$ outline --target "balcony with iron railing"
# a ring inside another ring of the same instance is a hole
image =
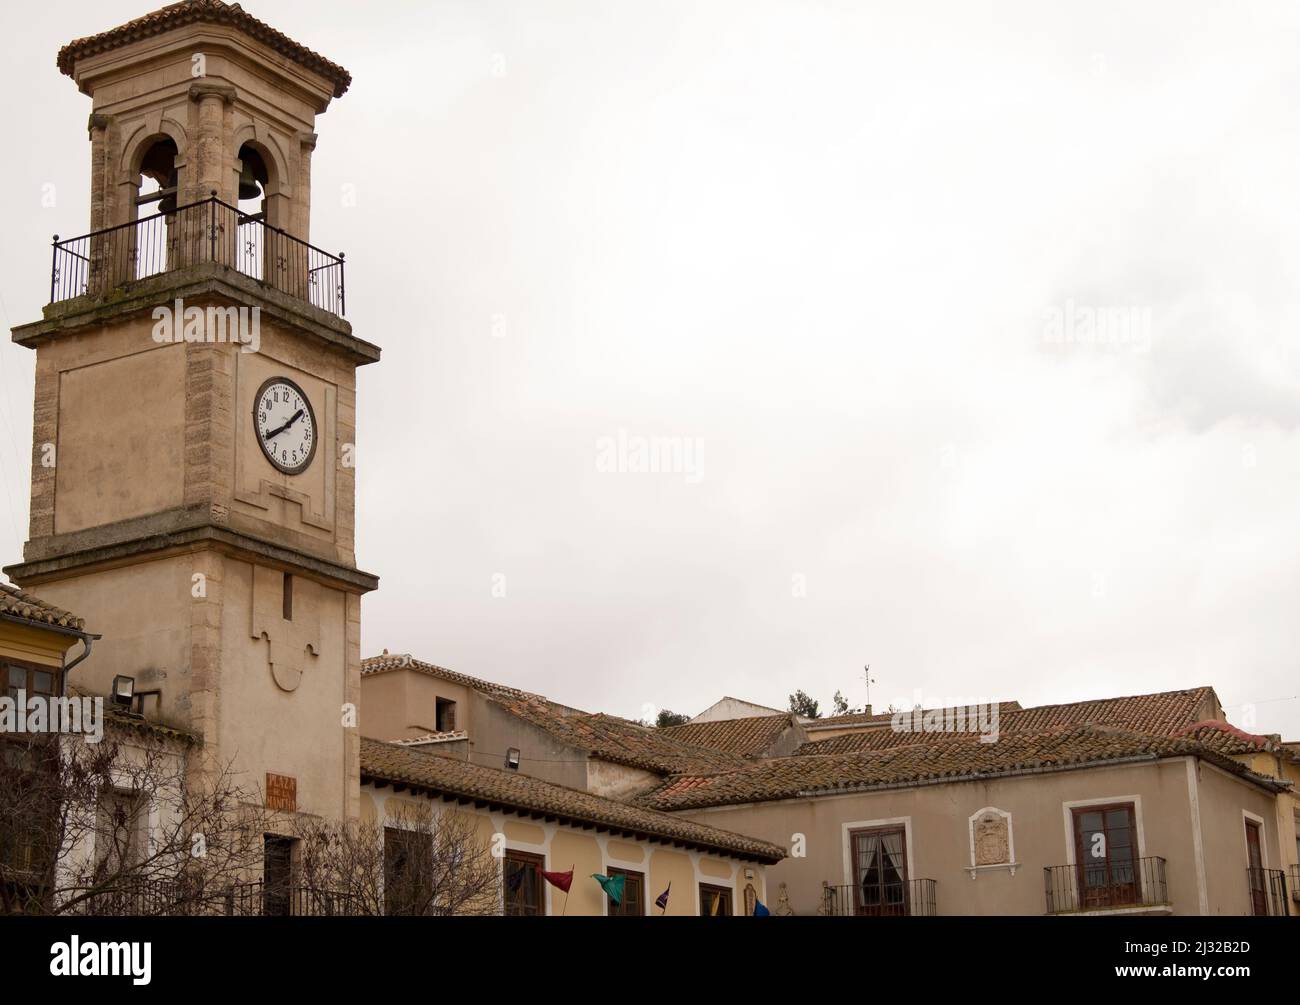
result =
[[[1047,915],[1103,913],[1166,914],[1173,913],[1166,878],[1166,860],[1158,855],[1136,858],[1114,858],[1093,862],[1044,867],[1046,910]]]
[[[818,915],[826,916],[899,917],[906,916],[935,916],[937,912],[936,881],[931,879],[912,879],[889,882],[833,886],[823,881]]]
[[[1289,912],[1287,893],[1286,873],[1280,869],[1271,869],[1248,866],[1246,879],[1250,900],[1250,914],[1256,916],[1288,916]]]
[[[195,886],[180,879],[160,879],[134,877],[117,880],[104,889],[72,894],[67,913],[85,916],[125,917],[138,916],[244,916],[341,917],[362,913],[357,897],[345,893],[302,886],[268,887],[261,881],[236,884],[213,890]]]
[[[1300,864],[1289,866],[1289,876],[1288,874],[1290,894],[1293,901],[1300,903]]]
[[[209,264],[225,268],[273,290],[341,318],[345,312],[344,255],[332,255],[266,222],[262,214],[249,215],[213,196],[209,198],[65,241],[54,237],[50,297],[51,305],[86,298],[99,301],[145,280]]]

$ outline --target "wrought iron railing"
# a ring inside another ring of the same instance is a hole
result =
[[[268,889],[262,881],[230,885],[220,889],[203,889],[180,879],[136,879],[116,880],[110,887],[79,896],[67,913],[85,916],[295,916],[349,916],[357,912],[357,898],[347,894],[300,886]]]
[[[1296,901],[1300,901],[1300,863],[1289,867],[1289,888],[1292,899]]]
[[[358,898],[350,894],[310,887],[295,886],[283,887],[267,886],[262,880],[233,886],[225,895],[225,914],[235,916],[281,916],[304,917],[327,916],[336,917],[351,916],[360,913]]]
[[[79,915],[112,917],[135,916],[189,916],[213,913],[220,898],[205,897],[202,890],[177,879],[149,879],[137,878],[118,878],[102,889],[69,892],[73,902],[68,912]]]
[[[1257,916],[1288,916],[1286,873],[1282,870],[1253,867],[1247,867],[1247,882],[1250,899],[1250,914]]]
[[[1095,911],[1167,906],[1170,902],[1166,877],[1166,861],[1162,857],[1148,856],[1139,858],[1116,858],[1044,868],[1046,911],[1048,915]]]
[[[210,198],[72,239],[54,237],[50,304],[87,296],[98,299],[145,279],[204,263],[216,263],[342,318],[345,312],[344,255],[334,256],[266,223],[260,215],[248,215],[214,196]]]
[[[936,880],[922,878],[879,883],[865,883],[861,886],[847,885],[833,886],[823,881],[819,916],[867,916],[872,917],[933,916],[937,914]]]

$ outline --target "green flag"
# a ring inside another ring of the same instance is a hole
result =
[[[615,905],[621,905],[624,893],[625,883],[625,876],[621,874],[611,877],[599,874],[592,874],[592,878],[597,881]]]

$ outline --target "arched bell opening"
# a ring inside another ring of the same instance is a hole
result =
[[[305,245],[295,241],[287,234],[289,209],[281,185],[283,167],[274,150],[263,146],[255,139],[240,145],[238,188],[240,271],[302,299],[307,298],[311,278]]]
[[[238,267],[243,274],[259,279],[267,278],[267,259],[270,253],[268,246],[266,228],[269,212],[270,176],[266,160],[258,149],[250,143],[245,143],[238,149],[239,171],[237,198],[238,218],[237,252],[240,259]]]
[[[241,166],[238,187],[238,207],[243,215],[266,220],[266,197],[269,190],[270,178],[266,162],[256,148],[249,144],[244,144],[239,151]]]
[[[177,194],[179,186],[179,173],[175,163],[178,157],[178,149],[172,137],[161,137],[148,147],[141,158],[138,172],[136,204],[138,218],[151,212],[174,213],[177,207]]]
[[[176,267],[184,251],[176,215],[179,186],[179,151],[175,139],[164,133],[141,140],[125,172],[126,203],[119,212],[126,214],[123,223],[135,225],[110,228],[92,242],[90,255],[92,284],[98,293]]]

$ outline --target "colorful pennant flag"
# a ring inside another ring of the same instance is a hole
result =
[[[592,878],[596,880],[604,890],[612,902],[617,905],[621,905],[624,894],[625,876],[621,874],[611,877],[600,874],[592,874]]]
[[[551,872],[540,870],[540,875],[550,884],[567,893],[569,893],[574,876],[574,871],[572,870],[565,872]]]
[[[655,901],[655,906],[666,912],[671,888],[671,881],[668,887]]]

